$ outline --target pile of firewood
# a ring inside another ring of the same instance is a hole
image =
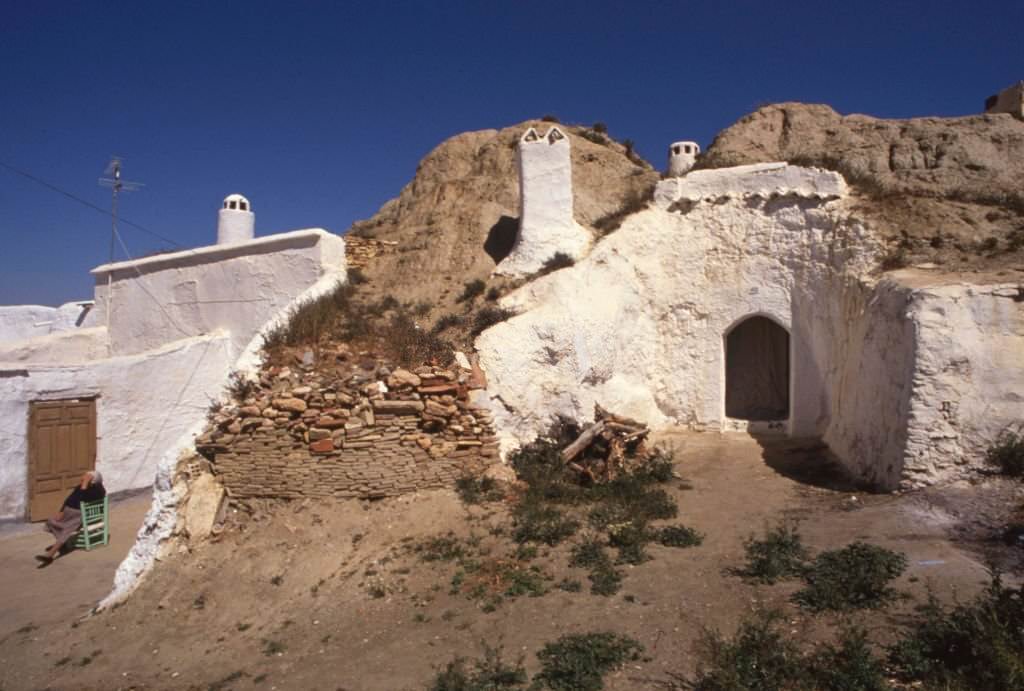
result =
[[[645,443],[650,431],[646,424],[614,414],[595,404],[595,422],[584,429],[576,439],[561,451],[561,455],[568,467],[595,482],[608,482],[630,467],[645,462],[653,454],[646,448]]]

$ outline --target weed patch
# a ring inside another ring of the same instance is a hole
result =
[[[645,188],[634,188],[627,194],[619,208],[599,218],[593,222],[593,227],[603,235],[607,235],[618,229],[627,217],[644,209],[654,197],[655,185]]]
[[[609,632],[567,635],[547,644],[536,655],[543,669],[535,679],[554,691],[597,691],[603,688],[603,676],[628,661],[638,659],[644,648],[636,639]]]
[[[923,681],[928,688],[969,689],[983,691],[1024,688],[1024,585],[1014,589],[1004,585],[999,573],[993,573],[989,585],[973,602],[946,609],[931,595],[927,603],[919,609],[918,618],[907,635],[889,649],[889,663],[903,681]]]
[[[1024,432],[1020,431],[1024,428],[1024,423],[1017,425],[1017,429],[1007,428],[1001,432],[994,443],[986,452],[986,460],[989,465],[999,470],[1002,474],[1015,477],[1024,477]]]
[[[465,504],[480,504],[488,502],[500,501],[504,496],[504,492],[497,481],[492,478],[483,477],[479,478],[470,475],[466,475],[456,479],[456,491]]]
[[[538,277],[546,275],[563,268],[574,266],[575,260],[570,256],[562,252],[558,252],[545,261],[542,266],[534,276]]]
[[[739,575],[762,583],[771,584],[783,579],[800,576],[804,573],[806,562],[809,557],[807,549],[803,545],[796,523],[782,523],[769,530],[763,538],[749,537],[744,543],[746,558],[746,565],[737,571]]]
[[[698,546],[703,543],[704,537],[702,534],[692,528],[682,525],[661,527],[657,532],[657,540],[661,545],[670,547],[683,548]]]
[[[514,311],[507,309],[491,306],[485,306],[477,312],[474,318],[471,333],[473,336],[477,336],[485,330],[496,324],[507,320],[515,315]]]
[[[428,687],[430,691],[499,691],[503,689],[522,689],[528,678],[521,659],[514,664],[509,664],[502,660],[502,652],[500,648],[491,648],[485,645],[484,658],[470,664],[466,658],[458,657],[449,663],[444,670],[438,673],[432,684]]]
[[[872,652],[864,631],[854,628],[842,628],[837,645],[820,644],[808,653],[802,652],[787,634],[780,630],[781,614],[771,611],[762,611],[742,622],[734,637],[728,640],[713,632],[706,632],[699,646],[701,660],[696,679],[684,686],[700,691],[720,691],[777,690],[882,691],[890,688],[886,681],[882,664]]]
[[[896,595],[888,583],[903,573],[907,565],[905,556],[887,549],[861,542],[855,542],[841,549],[826,551],[819,554],[805,572],[806,587],[793,596],[798,604],[814,611],[841,611],[866,608],[875,608],[891,600]]]
[[[486,288],[486,283],[480,279],[475,279],[464,284],[463,292],[456,298],[456,302],[470,302],[485,292]]]

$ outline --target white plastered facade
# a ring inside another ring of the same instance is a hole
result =
[[[848,213],[845,183],[839,174],[778,163],[696,172],[660,183],[652,207],[633,216],[573,266],[538,279],[503,300],[519,315],[484,332],[477,342],[504,448],[512,448],[546,429],[556,415],[589,420],[595,403],[661,427],[676,425],[711,431],[765,428],[725,417],[725,334],[749,316],[765,316],[790,332],[789,417],[772,426],[792,436],[822,438],[853,473],[882,488],[909,487],[951,479],[980,462],[979,452],[998,430],[1021,415],[1024,339],[1021,303],[997,296],[1011,287],[924,289],[890,278],[880,281],[871,273],[881,246],[868,230]],[[971,337],[957,348],[945,319],[953,317]],[[957,418],[938,441],[936,416]],[[959,351],[970,365],[949,365],[948,358]],[[994,331],[1001,336],[986,341],[980,334]]]
[[[97,465],[110,492],[154,485],[161,463],[190,447],[211,403],[221,397],[230,371],[255,367],[262,334],[300,302],[332,288],[345,280],[344,240],[318,228],[265,237],[245,243],[201,248],[98,267],[92,272],[96,280],[95,303],[87,325],[29,338],[0,340],[0,512],[1,519],[22,519],[27,511],[28,413],[31,401],[92,398],[97,401]]]

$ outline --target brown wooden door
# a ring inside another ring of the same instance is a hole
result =
[[[68,495],[79,481],[83,473],[94,469],[96,453],[96,421],[95,400],[74,400],[35,402],[30,403],[29,442],[29,501],[31,521],[41,521],[57,513]]]

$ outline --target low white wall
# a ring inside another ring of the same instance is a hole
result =
[[[327,274],[345,276],[344,240],[318,228],[274,235],[247,242],[223,246],[213,246],[98,267],[94,271],[98,323],[109,323],[111,352],[118,355],[142,352],[176,340],[222,329],[229,332],[234,351],[240,353],[263,324],[300,294]]]
[[[965,283],[916,286],[909,312],[917,334],[917,351],[908,419],[908,438],[902,483],[908,488],[956,479],[982,467],[986,450],[1007,425],[1024,421],[1024,295],[1019,284],[972,285]]]
[[[807,336],[812,345],[806,351],[810,358],[802,365],[805,375],[822,374],[822,387],[817,393],[824,398],[827,415],[817,426],[794,431],[801,433],[820,435],[835,454],[855,476],[881,489],[895,489],[900,483],[907,437],[907,423],[913,379],[915,351],[915,328],[907,313],[912,291],[890,280],[883,280],[877,285],[855,281],[835,285],[828,301],[805,301],[817,314],[803,321],[816,326]]]
[[[97,467],[103,474],[107,489],[113,492],[152,485],[159,457],[196,421],[204,418],[211,401],[218,398],[233,361],[233,347],[229,336],[222,332],[204,337],[186,339],[144,354],[111,358],[75,365],[31,365],[0,363],[0,513],[0,518],[23,518],[27,504],[28,425],[30,401],[96,397],[97,419]]]
[[[109,355],[107,330],[101,327],[73,329],[16,341],[0,342],[0,363],[41,364],[75,364],[103,358]]]
[[[0,306],[0,344],[42,336],[82,326],[90,326],[94,323],[90,315],[92,301],[80,301],[63,304],[59,307],[53,307],[34,305]]]

